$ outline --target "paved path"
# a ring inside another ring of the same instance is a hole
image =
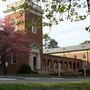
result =
[[[90,78],[79,78],[81,77],[77,78],[59,78],[51,77],[52,78],[43,77],[45,78],[41,77],[30,77],[16,76],[0,76],[0,84],[3,83],[26,83],[37,82],[41,82],[41,83],[45,82],[54,83],[52,82],[56,83],[61,82],[59,83],[64,82],[76,82],[77,80],[77,82],[81,81],[85,81],[86,79],[86,81],[90,80]]]

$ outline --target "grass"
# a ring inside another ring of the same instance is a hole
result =
[[[22,76],[35,77],[65,77],[63,78],[67,77],[65,78],[70,77],[70,78],[73,77],[77,77],[72,75],[73,76],[70,76],[66,75],[68,76],[64,75],[59,76],[58,74],[52,74],[54,73],[50,74],[42,74],[34,72],[35,73],[25,74],[12,74],[15,76]],[[9,74],[8,73],[8,75],[9,75]]]
[[[0,90],[90,90],[90,81],[85,81],[87,82],[81,82],[67,83],[36,83],[22,84],[0,84]]]

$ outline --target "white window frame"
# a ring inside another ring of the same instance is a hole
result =
[[[36,24],[35,26],[36,21],[35,23],[35,18],[32,19],[32,25],[33,23],[32,28],[32,33],[37,33]]]

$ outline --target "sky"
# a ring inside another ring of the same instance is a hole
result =
[[[46,27],[43,28],[43,33],[49,33],[49,36],[54,39],[58,42],[58,46],[63,47],[77,45],[87,40],[90,40],[90,32],[85,31],[85,27],[89,25],[90,25],[90,15],[88,15],[88,16],[85,20],[76,22],[71,22],[66,20],[62,22],[57,25],[53,25],[52,28]],[[19,0],[8,0],[5,2],[1,2],[1,0],[0,1],[0,18],[2,18],[6,15],[2,12],[6,9],[6,5],[10,3],[10,2],[14,2]],[[84,12],[84,9],[83,9],[79,12]],[[80,1],[84,1],[86,0],[82,0]]]

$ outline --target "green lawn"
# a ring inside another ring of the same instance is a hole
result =
[[[23,84],[0,84],[0,90],[90,90],[90,81],[84,81],[86,82],[81,82],[67,83],[37,83]]]

